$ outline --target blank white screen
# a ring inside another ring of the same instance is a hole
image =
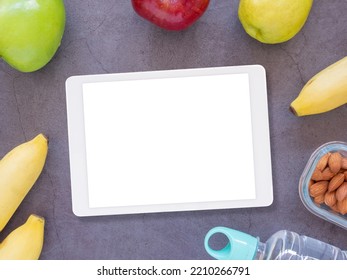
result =
[[[249,80],[248,74],[228,74],[197,77],[169,78],[110,82],[88,83],[83,84],[83,96],[86,144],[89,204],[91,208],[100,207],[180,203],[255,199],[255,191]]]

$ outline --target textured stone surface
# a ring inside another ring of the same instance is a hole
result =
[[[168,32],[160,29],[143,20],[134,13],[129,0],[109,1],[76,0],[66,1],[67,17],[66,31],[60,48],[53,60],[44,68],[34,73],[24,74],[11,69],[6,63],[0,60],[0,156],[4,155],[9,149],[41,132],[49,136],[50,142],[48,160],[42,175],[0,236],[0,241],[11,231],[25,221],[30,213],[38,213],[46,218],[45,242],[41,259],[210,259],[203,247],[204,236],[210,228],[221,225],[235,228],[257,236],[264,240],[277,230],[286,229],[305,234],[346,249],[347,245],[346,231],[313,215],[305,209],[298,196],[298,180],[311,153],[323,143],[334,140],[347,141],[347,131],[345,127],[346,110],[344,106],[325,114],[301,118],[294,117],[287,109],[306,81],[318,71],[346,55],[347,37],[347,0],[316,0],[308,21],[301,32],[289,42],[277,45],[264,45],[249,37],[244,31],[237,17],[237,1],[222,0],[212,1],[205,15],[188,30],[181,32]],[[274,187],[274,202],[270,207],[254,209],[241,209],[84,218],[74,217],[71,207],[71,199],[65,99],[65,80],[72,75],[109,73],[239,65],[262,64],[267,71]]]

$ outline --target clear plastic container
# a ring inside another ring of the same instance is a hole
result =
[[[265,242],[260,242],[258,237],[254,237],[248,234],[232,229],[224,227],[215,227],[208,232],[205,238],[205,249],[214,258],[222,260],[347,260],[347,251],[344,251],[334,246],[313,238],[301,235],[297,233],[285,230],[282,230],[275,233]],[[215,234],[221,234],[225,235],[228,241],[227,245],[221,250],[215,250],[209,247],[209,239]]]
[[[339,152],[343,156],[347,157],[347,143],[336,141],[332,141],[334,142],[329,142],[321,146],[313,152],[304,170],[300,179],[299,186],[299,194],[302,201],[305,207],[311,212],[321,218],[345,229],[347,229],[347,215],[342,215],[333,211],[331,208],[324,204],[319,204],[315,203],[309,193],[309,184],[310,180],[318,162],[323,155],[329,152]]]

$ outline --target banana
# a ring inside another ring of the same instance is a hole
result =
[[[34,184],[41,173],[46,160],[48,149],[48,143],[47,139],[43,134],[39,134],[35,138],[16,147],[3,157],[3,158],[0,162],[0,232],[4,228],[18,207]]]
[[[29,217],[25,223],[10,233],[0,245],[0,260],[38,260],[40,256],[43,247],[44,235],[44,230],[45,222],[44,218],[33,214],[29,216]]]
[[[303,88],[296,99],[291,103],[290,108],[293,113],[298,116],[302,116],[323,113],[329,111],[347,103],[347,56],[321,71],[309,80]]]

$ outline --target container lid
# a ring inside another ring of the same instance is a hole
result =
[[[204,243],[206,251],[213,257],[220,260],[250,260],[254,259],[257,251],[258,243],[258,238],[254,237],[250,235],[230,228],[222,227],[214,227],[206,234]],[[218,233],[223,234],[227,237],[228,241],[227,245],[221,250],[216,250],[212,249],[209,245],[209,240],[213,235]]]

